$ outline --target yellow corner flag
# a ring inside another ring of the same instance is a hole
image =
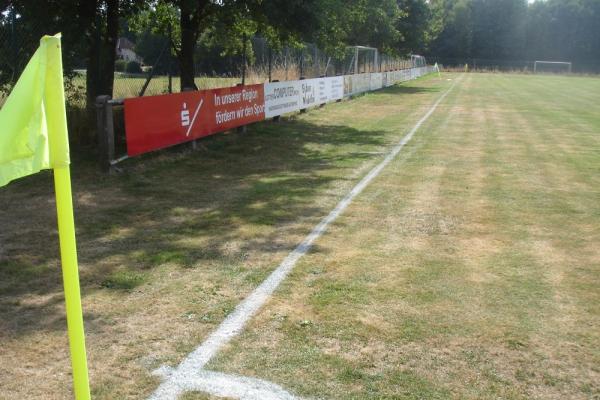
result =
[[[40,46],[32,57],[0,111],[0,187],[15,179],[35,173],[43,169],[53,169],[54,173],[60,247],[70,348],[75,396],[76,400],[89,400],[90,397],[78,271],[69,164],[69,152],[64,93],[60,34],[53,36],[46,36],[41,39]]]

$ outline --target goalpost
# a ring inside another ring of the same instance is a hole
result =
[[[543,70],[550,72],[560,72],[566,68],[568,73],[572,73],[572,62],[546,61],[534,61],[534,73],[537,73],[540,68]],[[543,68],[546,67],[547,69]]]

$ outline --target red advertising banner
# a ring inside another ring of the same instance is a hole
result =
[[[153,96],[125,99],[124,103],[125,125],[128,156],[133,156],[170,146],[265,119],[264,84],[253,85]]]

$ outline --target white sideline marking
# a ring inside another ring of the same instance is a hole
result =
[[[432,114],[441,102],[455,86],[460,79],[456,79],[447,91],[443,93],[427,112],[377,166],[372,169],[336,206],[328,215],[321,220],[305,238],[253,292],[237,306],[234,310],[203,343],[187,356],[165,379],[151,396],[149,400],[176,400],[180,394],[194,387],[194,383],[208,372],[202,369],[216,354],[221,348],[242,331],[247,322],[265,303],[270,296],[293,268],[298,260],[309,251],[315,241],[325,232],[327,227],[345,210],[352,201],[387,166],[410,140],[421,126]],[[233,386],[235,382],[228,383]]]
[[[303,400],[293,395],[278,385],[264,380],[232,374],[227,374],[205,370],[194,372],[194,376],[182,383],[181,388],[185,391],[189,392],[194,391],[205,393],[218,397],[231,398],[242,400]],[[172,371],[161,369],[157,374],[168,376]]]

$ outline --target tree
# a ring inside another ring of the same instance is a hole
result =
[[[100,95],[113,95],[114,67],[116,43],[118,36],[119,6],[119,0],[89,0],[80,1],[78,5],[80,20],[88,22],[83,30],[87,47],[86,89],[87,107],[93,117],[95,98]]]
[[[596,0],[550,0],[542,2],[537,1],[529,6],[527,28],[527,57],[538,59],[573,61],[576,67],[586,70],[597,71],[600,67],[600,12],[600,2]]]
[[[473,57],[487,59],[516,59],[522,57],[525,41],[525,26],[527,10],[527,0],[472,0],[472,15],[473,27],[471,52]]]
[[[430,52],[438,57],[453,58],[470,58],[472,55],[472,38],[473,34],[472,9],[470,0],[464,0],[452,1],[438,0],[431,3],[432,20],[430,28],[434,37],[430,47]]]
[[[28,59],[37,46],[40,37],[46,34],[63,33],[63,62],[67,71],[76,66],[86,68],[87,99],[88,107],[92,108],[96,96],[102,94],[112,95],[116,43],[119,32],[119,18],[137,11],[143,0],[15,0],[10,2],[10,7],[18,17],[18,34],[26,46],[18,51]],[[8,9],[7,5],[3,10]]]
[[[398,6],[403,15],[397,20],[396,27],[401,36],[397,47],[400,54],[417,53],[421,53],[425,51],[428,45],[429,39],[429,23],[432,18],[431,10],[428,4],[425,0],[397,0]]]
[[[209,39],[229,53],[239,52],[243,45],[244,38],[248,39],[252,35],[258,33],[266,37],[273,46],[277,46],[284,42],[292,42],[309,39],[313,33],[317,32],[323,21],[321,11],[325,10],[325,5],[333,0],[274,0],[267,2],[259,0],[158,0],[147,4],[145,11],[134,18],[131,28],[140,30],[143,26],[152,26],[152,33],[166,35],[169,28],[173,30],[173,39],[172,48],[176,55],[179,66],[181,89],[194,88],[195,64],[194,56],[199,38]],[[337,5],[341,4],[341,0],[334,0]]]
[[[85,44],[80,34],[82,26],[73,7],[73,2],[57,0],[14,0],[12,1],[4,1],[0,6],[0,50],[1,54],[0,79],[0,84],[5,84],[16,80],[24,67],[38,47],[40,38],[44,35],[52,35],[59,32],[63,33],[62,41],[63,51],[63,65],[68,74],[73,68],[85,66]]]
[[[216,1],[206,0],[158,0],[146,4],[145,10],[134,18],[131,25],[133,29],[139,29],[145,26],[151,26],[151,33],[172,37],[171,49],[175,52],[179,66],[181,91],[187,88],[197,88],[194,81],[195,69],[194,55],[199,37],[213,28],[219,20],[230,19],[246,6],[246,2],[229,0]]]
[[[396,45],[400,41],[401,37],[396,25],[399,19],[405,15],[395,0],[355,0],[348,3],[350,14],[349,32],[346,41],[351,44],[365,45],[377,48],[385,52],[395,53],[397,49]]]

